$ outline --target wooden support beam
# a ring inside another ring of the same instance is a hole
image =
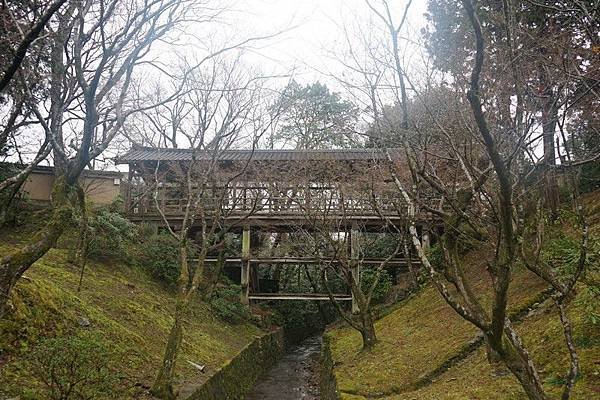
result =
[[[248,227],[244,227],[242,234],[242,247],[241,270],[241,302],[245,305],[249,305],[250,262],[250,230]]]

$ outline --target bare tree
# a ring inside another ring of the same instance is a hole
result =
[[[341,61],[362,78],[364,83],[350,82],[349,90],[357,88],[371,100],[372,122],[368,135],[375,145],[396,146],[404,149],[407,158],[401,162],[389,158],[389,170],[408,211],[408,227],[413,245],[434,284],[447,302],[457,313],[480,329],[486,340],[490,359],[503,362],[517,378],[530,398],[543,400],[547,397],[531,357],[507,315],[508,293],[513,267],[519,260],[554,289],[554,297],[571,360],[562,397],[568,400],[578,368],[578,360],[565,307],[572,295],[574,286],[584,270],[587,251],[588,231],[581,206],[578,200],[576,179],[572,178],[573,204],[579,219],[581,234],[579,262],[575,271],[567,277],[560,277],[550,266],[542,263],[540,255],[544,246],[544,213],[541,202],[532,201],[538,212],[531,215],[532,196],[528,186],[547,162],[534,157],[537,133],[525,111],[525,92],[519,92],[518,71],[510,76],[518,92],[516,109],[505,114],[495,109],[496,105],[505,104],[505,92],[492,75],[484,74],[485,36],[473,5],[467,0],[463,4],[476,40],[476,50],[470,53],[476,61],[466,81],[462,77],[463,69],[459,67],[452,84],[445,84],[442,76],[436,79],[434,70],[426,71],[423,77],[410,76],[402,65],[397,65],[399,47],[394,45],[397,29],[388,13],[389,5],[383,1],[383,12],[371,3],[371,9],[386,28],[390,45],[362,43],[364,48],[352,47]],[[493,241],[496,250],[487,265],[492,284],[492,305],[488,310],[478,299],[468,280],[460,253],[460,244],[464,239],[484,243]],[[441,265],[432,265],[417,231],[417,211],[424,208],[445,222],[445,231],[439,240],[443,261]],[[553,174],[558,170],[568,171],[578,164],[567,161],[563,167],[549,167]],[[515,17],[509,2],[504,2],[504,15],[507,20]],[[422,202],[431,194],[441,196],[442,203]],[[413,95],[404,97],[401,80]],[[383,70],[374,67],[373,59],[388,67]],[[396,99],[395,107],[386,106],[386,99]],[[439,102],[450,104],[441,114]],[[535,229],[525,229],[533,219]],[[378,77],[376,86],[369,77]],[[509,44],[512,40],[509,31],[506,35]],[[468,92],[466,100],[463,95],[465,85]],[[408,162],[410,174],[405,173]],[[392,53],[386,55],[382,48]]]
[[[261,203],[261,194],[257,193],[249,200],[241,186],[251,175],[252,152],[258,141],[273,122],[267,113],[265,93],[262,88],[264,78],[243,69],[240,58],[241,48],[236,56],[213,57],[189,74],[184,96],[162,106],[159,112],[148,112],[138,118],[136,126],[153,126],[153,131],[144,129],[130,132],[130,138],[148,146],[187,149],[188,158],[181,162],[158,161],[140,173],[148,189],[138,188],[139,192],[152,197],[151,208],[157,212],[168,232],[178,243],[180,271],[173,324],[168,337],[162,364],[151,391],[156,396],[167,399],[176,398],[174,372],[184,332],[184,324],[193,301],[204,282],[207,255],[223,249],[226,233],[242,226],[244,220],[254,212]],[[247,157],[230,166],[222,157],[230,151],[250,147]],[[171,219],[174,212],[179,218]]]
[[[360,274],[364,269],[364,254],[361,250],[359,236],[362,232],[356,227],[343,236],[338,236],[337,240],[333,238],[331,232],[327,234],[322,233],[317,237],[329,239],[330,246],[333,250],[330,255],[325,255],[321,265],[323,267],[321,277],[323,285],[326,289],[331,301],[340,316],[353,328],[360,332],[362,340],[362,349],[367,351],[372,349],[377,342],[377,337],[374,324],[375,318],[373,314],[373,296],[382,275],[389,263],[400,251],[402,242],[397,235],[396,248],[391,252],[373,268],[374,272],[374,278],[367,287],[361,283]],[[329,283],[331,272],[346,283],[350,289],[353,299],[353,303],[350,312],[346,312],[334,295]]]
[[[127,94],[135,78],[134,72],[147,55],[153,43],[166,37],[174,26],[182,20],[187,11],[186,2],[163,0],[148,2],[134,0],[125,2],[115,0],[108,3],[89,0],[84,2],[71,1],[55,13],[56,22],[47,27],[49,44],[50,66],[47,107],[48,114],[35,101],[30,89],[26,87],[30,107],[39,124],[43,128],[48,145],[42,153],[51,149],[55,167],[55,181],[52,193],[52,210],[46,226],[36,233],[27,245],[2,257],[0,264],[0,316],[4,316],[10,291],[21,275],[38,259],[53,247],[72,217],[74,207],[82,207],[78,179],[85,167],[107,148],[130,115],[144,108],[154,106],[130,101]]]
[[[360,279],[361,269],[367,268],[365,250],[371,246],[379,236],[365,231],[376,229],[382,234],[398,234],[398,228],[385,216],[397,215],[396,205],[388,195],[387,184],[372,178],[381,175],[382,164],[374,159],[362,162],[358,161],[351,165],[338,161],[323,161],[295,169],[294,178],[287,177],[288,185],[293,185],[294,189],[282,190],[290,198],[289,206],[301,215],[302,219],[295,229],[294,234],[299,234],[308,244],[303,251],[313,251],[321,270],[321,283],[338,313],[350,326],[360,332],[364,350],[371,350],[377,341],[374,325],[373,307],[373,296],[382,275],[389,263],[401,252],[402,245],[401,236],[395,235],[397,239],[388,254],[369,267],[373,272],[373,279],[368,285],[362,284]],[[331,283],[332,277],[337,281],[343,281],[352,294],[352,307],[348,310],[338,301]],[[371,215],[377,223],[371,219],[368,230],[364,218]],[[374,156],[380,153],[374,151]]]
[[[2,3],[2,7],[0,14],[3,20],[2,24],[4,33],[8,37],[12,36],[10,32],[18,32],[18,37],[15,48],[11,53],[8,60],[4,60],[7,66],[2,72],[0,79],[0,93],[5,91],[7,87],[24,61],[28,50],[36,39],[41,35],[46,25],[57,11],[65,4],[67,0],[56,0],[49,4],[46,8],[41,10],[37,9],[38,4],[34,4],[31,10],[25,11],[25,13],[29,13],[34,15],[34,22],[25,31],[20,25],[22,22],[22,16],[23,10],[17,6],[13,8],[6,4],[5,0]]]

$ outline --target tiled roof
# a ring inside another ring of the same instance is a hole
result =
[[[314,150],[296,150],[292,149],[272,150],[259,149],[253,150],[225,150],[220,152],[217,156],[219,160],[228,161],[248,160],[250,158],[254,160],[261,161],[267,160],[272,161],[303,161],[326,160],[347,161],[358,160],[381,160],[386,158],[384,151],[380,149],[370,149],[359,148],[355,149],[336,149]],[[193,149],[179,149],[139,147],[141,148],[133,148],[125,154],[117,159],[116,163],[123,164],[132,162],[147,161],[186,161],[192,159]],[[212,152],[202,150],[196,152],[196,159],[212,159],[214,156]],[[399,149],[388,149],[392,158],[397,159],[402,155]]]

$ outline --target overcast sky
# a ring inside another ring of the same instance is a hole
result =
[[[245,62],[257,67],[266,75],[272,75],[292,73],[292,77],[303,84],[319,80],[334,90],[341,91],[341,87],[328,74],[334,75],[340,71],[340,66],[330,55],[344,45],[344,26],[350,29],[357,27],[370,33],[372,25],[369,18],[375,18],[364,0],[229,0],[233,3],[229,11],[223,14],[222,25],[192,25],[189,40],[191,45],[203,47],[205,37],[210,42],[214,37],[221,38],[232,37],[227,44],[235,43],[248,37],[268,35],[284,31],[280,35],[255,45],[253,49],[244,55]],[[426,0],[413,0],[403,35],[418,36],[420,29],[425,25]],[[395,20],[399,22],[408,0],[390,0],[390,7]],[[174,60],[166,43],[155,45],[154,50],[167,64]],[[100,163],[104,159],[115,157],[115,149],[109,148],[99,159]],[[275,87],[284,87],[289,77],[274,82]],[[380,0],[372,0],[373,5],[381,9]],[[173,50],[179,52],[187,52],[184,47]],[[381,22],[376,20],[376,26],[383,29]],[[50,157],[45,163],[53,163]]]
[[[335,63],[326,55],[337,48],[343,40],[343,25],[368,24],[371,13],[364,0],[246,0],[237,2],[237,6],[244,10],[238,27],[250,34],[262,34],[292,27],[276,39],[271,40],[260,49],[256,60],[265,70],[286,71],[294,67],[295,75],[299,81],[308,82],[318,79],[327,82],[328,78],[320,72],[329,72],[335,68]],[[426,0],[413,0],[406,26],[413,36],[425,25]],[[400,20],[407,0],[392,0],[390,5],[396,20]],[[373,5],[379,5],[378,0],[372,0]],[[331,85],[336,85],[333,81],[329,80]]]

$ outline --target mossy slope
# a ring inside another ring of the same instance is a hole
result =
[[[476,351],[465,352],[465,348],[477,337],[478,330],[462,319],[445,303],[434,287],[428,285],[375,323],[379,342],[371,352],[362,352],[360,335],[348,327],[338,327],[328,330],[335,374],[342,400],[367,398],[436,400],[457,399],[492,399],[513,400],[527,398],[513,375],[495,370],[488,364],[484,348],[480,345]],[[561,383],[569,364],[560,322],[555,310],[549,302],[545,302],[516,326],[533,356],[545,385],[550,393],[559,394],[562,388]],[[581,302],[576,299],[570,305],[568,311],[572,321],[581,365],[580,375],[572,398],[584,400],[600,397],[600,329],[591,323]],[[521,267],[516,267],[510,289],[510,310],[514,314],[536,304],[546,286],[535,276]],[[490,283],[485,267],[486,254],[491,250],[481,249],[467,254],[464,264],[469,266],[468,278],[484,304],[489,305]],[[598,240],[600,229],[600,207],[589,198],[593,240]],[[464,359],[452,365],[432,382],[423,384],[424,379],[454,356],[463,353]]]
[[[428,287],[401,305],[397,310],[377,321],[376,326],[379,342],[372,352],[360,352],[360,336],[348,328],[339,328],[329,331],[336,379],[343,399],[379,398],[394,399],[523,399],[524,395],[515,378],[510,375],[496,377],[482,347],[444,373],[431,384],[420,388],[415,387],[418,381],[444,363],[447,359],[459,353],[477,334],[476,329],[462,320],[443,301],[433,288]],[[518,327],[542,372],[542,378],[551,392],[559,392],[561,379],[568,364],[568,356],[564,348],[561,326],[555,313],[551,308],[542,307],[539,314],[527,318]],[[590,399],[600,395],[600,331],[585,320],[581,309],[575,301],[568,311],[574,326],[581,364],[581,378],[577,383],[573,399]],[[529,291],[529,287],[513,283],[513,289]],[[523,275],[534,281],[533,277],[520,272],[516,278]]]
[[[146,388],[150,385],[162,358],[163,347],[172,321],[171,317],[174,306],[174,294],[149,279],[140,269],[129,266],[91,262],[87,267],[81,292],[77,292],[79,273],[67,260],[67,252],[63,250],[52,250],[32,267],[18,284],[12,300],[14,311],[10,318],[0,324],[0,397],[17,395],[35,397],[40,385],[27,369],[26,355],[44,337],[76,334],[84,330],[102,337],[106,344],[119,355],[118,364],[124,380],[131,389],[131,398],[146,398]],[[187,323],[181,354],[177,369],[179,384],[183,386],[205,380],[217,369],[263,332],[251,324],[230,325],[214,317],[207,305],[197,302]],[[1,252],[9,251],[14,245],[10,237],[5,236],[0,247]],[[189,361],[206,366],[206,373],[200,373]]]

